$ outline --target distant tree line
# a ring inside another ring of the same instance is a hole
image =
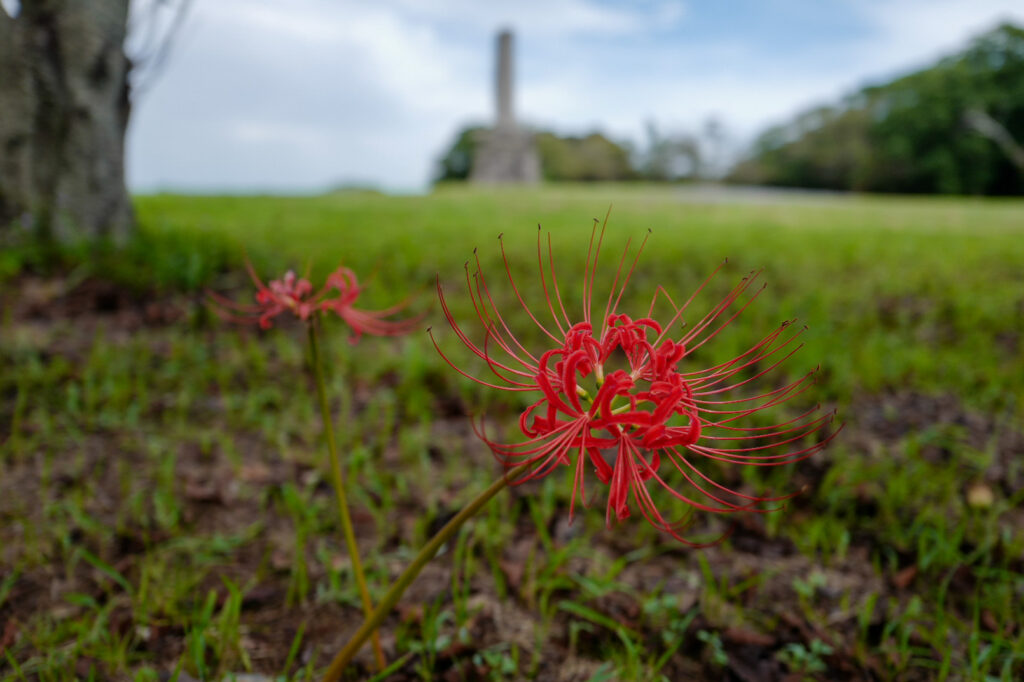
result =
[[[615,141],[598,132],[576,137],[542,131],[535,134],[544,178],[551,181],[677,181],[718,178],[737,183],[872,192],[1007,195],[1024,194],[1024,29],[1006,23],[974,39],[963,51],[938,61],[932,66],[885,83],[865,87],[834,105],[807,110],[787,123],[770,128],[757,138],[746,157],[725,172],[721,153],[726,136],[719,122],[711,118],[699,133],[661,134],[653,123],[648,124],[646,145]],[[475,149],[482,127],[465,127],[440,162],[437,180],[465,180],[470,176]]]
[[[1005,24],[973,40],[966,49],[927,68],[880,85],[867,86],[836,105],[807,110],[788,123],[766,130],[756,141],[748,158],[734,168],[727,179],[744,183],[874,192],[1011,195],[1024,193],[1024,85],[1024,29]]]
[[[684,181],[704,177],[717,165],[712,158],[717,151],[723,134],[721,124],[711,118],[705,126],[702,137],[685,133],[662,134],[654,123],[648,123],[646,144],[640,149],[628,142],[617,142],[598,132],[577,136],[564,136],[548,131],[535,132],[535,138],[544,180],[585,182],[608,181]],[[459,131],[453,144],[440,160],[436,180],[441,181],[460,181],[470,178],[474,154],[481,135],[486,129],[480,126],[469,126]]]
[[[540,156],[543,176],[546,181],[620,181],[636,179],[637,175],[630,161],[631,151],[627,145],[618,143],[597,132],[578,137],[568,136],[562,137],[550,132],[541,131],[535,134],[535,143]],[[457,181],[466,180],[471,176],[473,160],[480,137],[486,129],[481,126],[470,126],[463,129],[457,134],[454,144],[442,158],[437,176],[437,181]]]

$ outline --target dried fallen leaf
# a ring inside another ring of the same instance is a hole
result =
[[[981,622],[985,628],[994,633],[1001,633],[1002,630],[996,617],[992,611],[984,608],[981,613]]]
[[[900,590],[905,589],[909,586],[916,576],[918,572],[918,568],[916,564],[912,564],[897,572],[891,579],[893,585]]]
[[[423,621],[424,611],[422,605],[418,604],[414,604],[408,605],[400,603],[396,606],[400,619],[404,623],[419,623]]]
[[[205,481],[188,481],[185,486],[185,496],[192,501],[199,502],[220,503],[224,501],[224,497],[221,492],[220,488],[214,481],[209,480]]]
[[[7,648],[14,643],[17,630],[17,622],[12,618],[6,622],[2,635],[0,635],[0,655],[4,654]]]
[[[270,564],[273,569],[277,571],[285,571],[290,569],[293,564],[293,555],[291,551],[283,548],[273,549],[270,558]]]
[[[497,562],[505,576],[510,586],[517,591],[520,589],[525,569],[524,563],[520,561],[512,561],[501,559]]]
[[[776,641],[775,637],[770,635],[754,631],[736,627],[730,627],[722,632],[723,638],[728,641],[740,645],[745,645],[763,647],[771,647],[775,645]]]
[[[979,482],[969,486],[966,491],[966,500],[969,507],[977,509],[986,509],[991,507],[995,501],[995,497],[991,488],[983,482]]]
[[[262,485],[274,482],[273,470],[265,464],[257,462],[243,464],[239,473],[241,480],[247,483]]]

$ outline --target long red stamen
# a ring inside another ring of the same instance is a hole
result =
[[[483,361],[502,385],[473,377],[442,356],[457,372],[491,388],[536,393],[537,399],[519,415],[519,428],[526,440],[504,444],[487,438],[483,422],[473,428],[504,467],[525,466],[529,469],[517,482],[542,478],[561,466],[573,466],[569,519],[575,514],[577,497],[585,507],[587,469],[607,488],[606,524],[625,519],[635,506],[649,523],[688,545],[704,547],[681,536],[692,523],[692,513],[675,522],[664,518],[652,494],[660,489],[692,510],[716,514],[767,512],[790,496],[758,496],[730,489],[696,466],[695,457],[745,466],[778,466],[803,460],[826,447],[841,429],[828,430],[833,413],[821,414],[818,406],[765,426],[743,426],[740,420],[773,410],[807,392],[815,382],[815,370],[776,388],[757,392],[747,390],[792,358],[804,345],[798,340],[804,330],[787,334],[792,322],[784,322],[738,356],[710,367],[683,371],[679,366],[692,361],[693,353],[719,335],[758,298],[764,287],[746,295],[761,273],[752,271],[674,340],[670,339],[685,313],[727,261],[720,264],[680,306],[664,288],[657,286],[645,317],[633,318],[619,311],[649,238],[649,232],[631,256],[629,239],[618,261],[599,325],[592,320],[595,284],[608,217],[592,226],[583,273],[582,321],[574,324],[562,300],[555,268],[551,233],[547,234],[547,264],[538,226],[536,254],[543,300],[554,326],[542,324],[516,284],[502,237],[498,237],[505,273],[519,306],[554,345],[535,356],[518,340],[496,305],[476,254],[472,281],[467,263],[466,282],[475,312],[485,331],[482,344],[474,343],[453,318],[438,281],[442,310],[460,341]],[[661,296],[671,308],[665,325],[654,317]],[[612,357],[623,358],[627,368],[604,368]],[[682,488],[672,486],[665,472],[678,479]],[[601,453],[614,447],[614,463]]]

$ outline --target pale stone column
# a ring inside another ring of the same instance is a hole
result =
[[[496,102],[497,114],[496,127],[504,129],[510,129],[515,127],[515,122],[513,104],[513,37],[511,31],[503,30],[498,34],[497,45],[496,88]]]

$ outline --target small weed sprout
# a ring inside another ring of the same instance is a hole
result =
[[[706,645],[706,652],[710,660],[715,666],[722,667],[726,666],[729,661],[728,657],[724,650],[723,644],[720,635],[716,632],[705,630],[699,630],[697,633],[697,638]]]
[[[817,596],[818,592],[827,586],[827,578],[824,573],[817,571],[813,571],[806,579],[795,577],[792,584],[794,590],[802,601],[811,602]]]
[[[833,648],[819,639],[815,639],[810,642],[809,647],[805,647],[803,643],[789,643],[776,653],[776,658],[787,666],[791,672],[796,673],[811,674],[825,672],[828,668],[823,658],[833,654]]]

